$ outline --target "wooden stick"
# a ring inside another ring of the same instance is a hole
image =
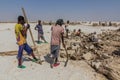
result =
[[[66,67],[69,59],[69,55],[65,46],[65,50],[67,57],[64,67]]]
[[[23,7],[22,10],[26,23],[29,24],[27,17],[25,13],[25,11]],[[34,41],[34,40],[31,29],[29,27],[30,36],[31,34],[32,41],[34,45],[35,48],[36,46],[36,45]]]
[[[39,54],[38,50],[34,41],[34,40],[31,29],[29,27],[29,30],[32,40],[33,43],[35,48],[36,48],[37,53]],[[24,8],[22,8],[22,10],[26,23],[29,24],[26,14]],[[38,56],[40,61],[41,61],[40,56]]]

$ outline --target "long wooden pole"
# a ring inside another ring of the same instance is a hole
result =
[[[39,54],[38,50],[34,41],[34,40],[31,29],[30,27],[29,30],[32,40],[33,44],[36,49],[37,53]],[[24,8],[22,8],[22,10],[26,23],[29,24],[26,14]],[[40,56],[38,56],[40,61],[41,61]]]
[[[26,14],[24,8],[22,8],[22,10],[26,23],[29,24]],[[35,48],[36,46],[36,45],[34,41],[34,39],[32,33],[31,28],[29,28],[30,36],[31,34],[32,41],[34,45]]]

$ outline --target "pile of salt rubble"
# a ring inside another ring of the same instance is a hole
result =
[[[93,34],[87,34],[81,33],[81,35],[79,36],[69,36],[69,39],[65,39],[65,43],[67,48],[67,50],[69,54],[69,58],[72,60],[84,60],[86,62],[93,68],[98,72],[104,75],[109,79],[114,80],[120,80],[120,30],[107,30],[109,31],[102,32],[102,33],[97,35],[98,37],[97,36],[97,41],[92,41],[91,39],[93,36]],[[66,58],[66,56],[65,51],[61,49],[60,53],[60,57],[62,58]]]

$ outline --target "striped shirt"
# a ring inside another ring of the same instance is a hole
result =
[[[58,25],[57,26],[53,26],[51,29],[52,33],[51,38],[51,45],[60,45],[61,41],[61,34],[65,33],[64,32],[64,28]]]

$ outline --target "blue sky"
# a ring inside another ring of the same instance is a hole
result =
[[[59,18],[63,18],[64,20],[79,21],[120,21],[120,0],[0,0],[0,21],[16,21],[18,15],[22,15],[21,7],[24,7],[26,11],[29,21],[37,21],[39,19],[47,21],[53,20],[54,21]]]

